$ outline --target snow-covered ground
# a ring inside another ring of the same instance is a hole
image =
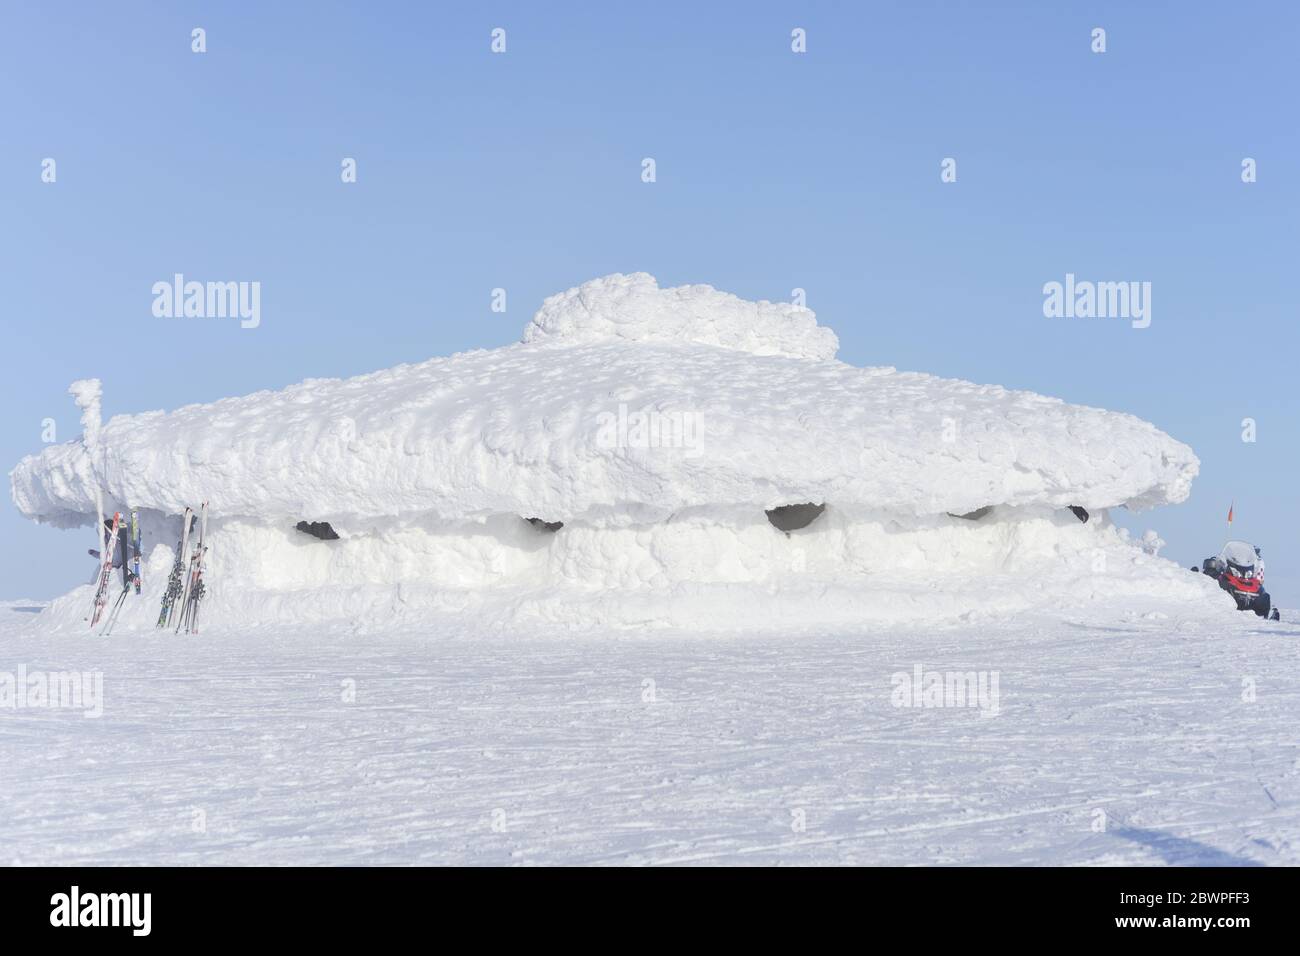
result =
[[[193,637],[131,632],[106,639],[44,629],[35,604],[0,604],[0,672],[100,671],[104,712],[97,720],[72,709],[0,709],[0,843],[7,863],[186,864],[675,864],[1300,864],[1300,627],[1234,612],[1185,614],[1173,603],[1142,614],[1107,608],[963,624],[777,634],[472,632],[473,624],[358,636],[347,628],[221,630]],[[897,707],[897,674],[911,675],[918,664],[926,671],[997,672],[997,707]]]

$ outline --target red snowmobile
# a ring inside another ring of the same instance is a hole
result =
[[[1270,595],[1263,588],[1263,572],[1264,568],[1259,549],[1244,541],[1229,541],[1218,555],[1204,560],[1200,571],[1208,576],[1215,578],[1222,589],[1232,595],[1239,610],[1249,610],[1266,619],[1280,620],[1279,611],[1272,608]]]

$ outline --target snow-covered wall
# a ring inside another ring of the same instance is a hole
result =
[[[183,507],[210,501],[212,601],[237,617],[253,595],[331,615],[360,605],[473,604],[478,594],[512,592],[516,611],[580,593],[603,606],[632,594],[768,588],[791,594],[795,581],[831,583],[848,595],[868,577],[902,567],[930,577],[1004,575],[1017,560],[1044,566],[1101,550],[1128,559],[1103,513],[1109,507],[1144,508],[1186,499],[1199,463],[1189,448],[1133,416],[1073,405],[1037,395],[885,368],[857,368],[835,360],[836,338],[806,308],[748,302],[703,285],[660,290],[649,275],[607,276],[546,300],[517,345],[441,358],[344,380],[312,380],[278,391],[111,419],[92,443],[79,439],[26,458],[11,472],[14,501],[31,518],[66,526],[92,523],[100,493],[106,510],[142,508],[154,582],[167,573]],[[828,512],[805,531],[787,535],[768,524],[763,510],[801,502],[826,503]],[[293,530],[301,520],[330,522],[341,538],[325,542]],[[1065,508],[1080,505],[1098,517],[1086,529]],[[522,519],[564,522],[558,534],[539,530]],[[950,518],[992,506],[979,522]]]

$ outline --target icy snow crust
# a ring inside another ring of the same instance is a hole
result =
[[[1145,508],[1186,499],[1199,464],[1189,448],[1136,418],[1022,392],[882,368],[860,369],[835,360],[836,338],[805,309],[765,302],[750,303],[701,285],[660,291],[650,276],[608,276],[546,300],[518,345],[436,359],[345,380],[310,380],[284,390],[109,420],[95,449],[78,440],[24,459],[12,473],[13,498],[24,515],[65,526],[93,522],[96,489],[103,489],[106,509],[140,507],[150,556],[148,584],[161,593],[184,506],[212,502],[210,567],[213,613],[323,619],[437,609],[565,623],[747,626],[746,622],[893,619],[990,607],[1005,610],[1100,589],[1209,599],[1203,581],[1130,546],[1105,520],[1108,507]],[[767,524],[763,509],[803,502],[827,503],[827,512],[807,529],[787,535]],[[342,538],[325,543],[292,530],[302,520],[330,522]],[[526,524],[528,516],[565,523],[554,535]],[[952,518],[986,506],[995,510],[978,523]],[[1064,509],[1073,504],[1095,514],[1085,527]]]

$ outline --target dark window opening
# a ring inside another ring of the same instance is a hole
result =
[[[537,529],[552,533],[556,532],[563,527],[563,522],[557,521],[552,522],[536,517],[531,517],[526,519],[528,523]]]
[[[765,511],[767,518],[771,524],[779,530],[787,533],[807,527],[825,511],[825,504],[804,503],[781,506]]]
[[[297,523],[296,530],[313,536],[322,540],[338,540],[339,536],[334,530],[328,522],[308,522],[304,520]]]

